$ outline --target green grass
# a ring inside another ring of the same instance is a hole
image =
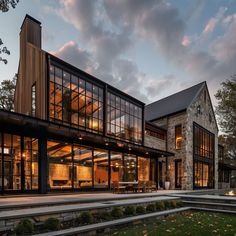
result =
[[[128,227],[120,228],[111,231],[108,235],[114,235],[118,236],[122,235],[131,236],[155,236],[164,236],[168,235],[175,236],[182,236],[186,235],[197,236],[207,236],[212,235],[216,236],[223,235],[232,236],[236,235],[236,216],[218,213],[202,212],[184,212],[186,213],[179,214],[162,219],[153,219],[141,224],[136,225],[132,225]]]

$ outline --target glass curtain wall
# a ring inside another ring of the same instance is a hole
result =
[[[107,131],[108,135],[121,139],[137,143],[141,143],[142,141],[142,108],[118,96],[113,94],[110,92],[108,92],[107,97]]]
[[[62,123],[66,125],[70,125],[74,127],[78,127],[94,132],[99,133],[103,133],[103,89],[98,86],[83,79],[56,66],[50,65],[50,103],[49,107],[50,115],[50,120]]]
[[[197,125],[194,125],[194,171],[195,177],[194,186],[197,188],[201,188],[205,187],[212,188],[214,187],[214,134],[213,134],[201,127]]]

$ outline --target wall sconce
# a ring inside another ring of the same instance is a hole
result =
[[[168,170],[170,170],[170,165],[168,165]]]

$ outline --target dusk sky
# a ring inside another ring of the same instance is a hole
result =
[[[21,0],[16,8],[6,13],[0,13],[0,37],[11,52],[6,66],[0,61],[0,80],[11,79],[17,71],[19,56],[19,37],[20,27],[26,13],[42,22],[42,45],[43,49],[50,52],[81,69],[147,103],[154,101],[206,80],[215,105],[214,95],[223,80],[229,79],[231,75],[236,74],[236,0],[230,0],[108,0]]]

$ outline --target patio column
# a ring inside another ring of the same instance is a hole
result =
[[[38,144],[39,142],[39,155],[38,159],[39,165],[39,193],[43,194],[46,193],[47,193],[47,173],[48,167],[47,150],[47,139],[45,138],[40,138]]]

